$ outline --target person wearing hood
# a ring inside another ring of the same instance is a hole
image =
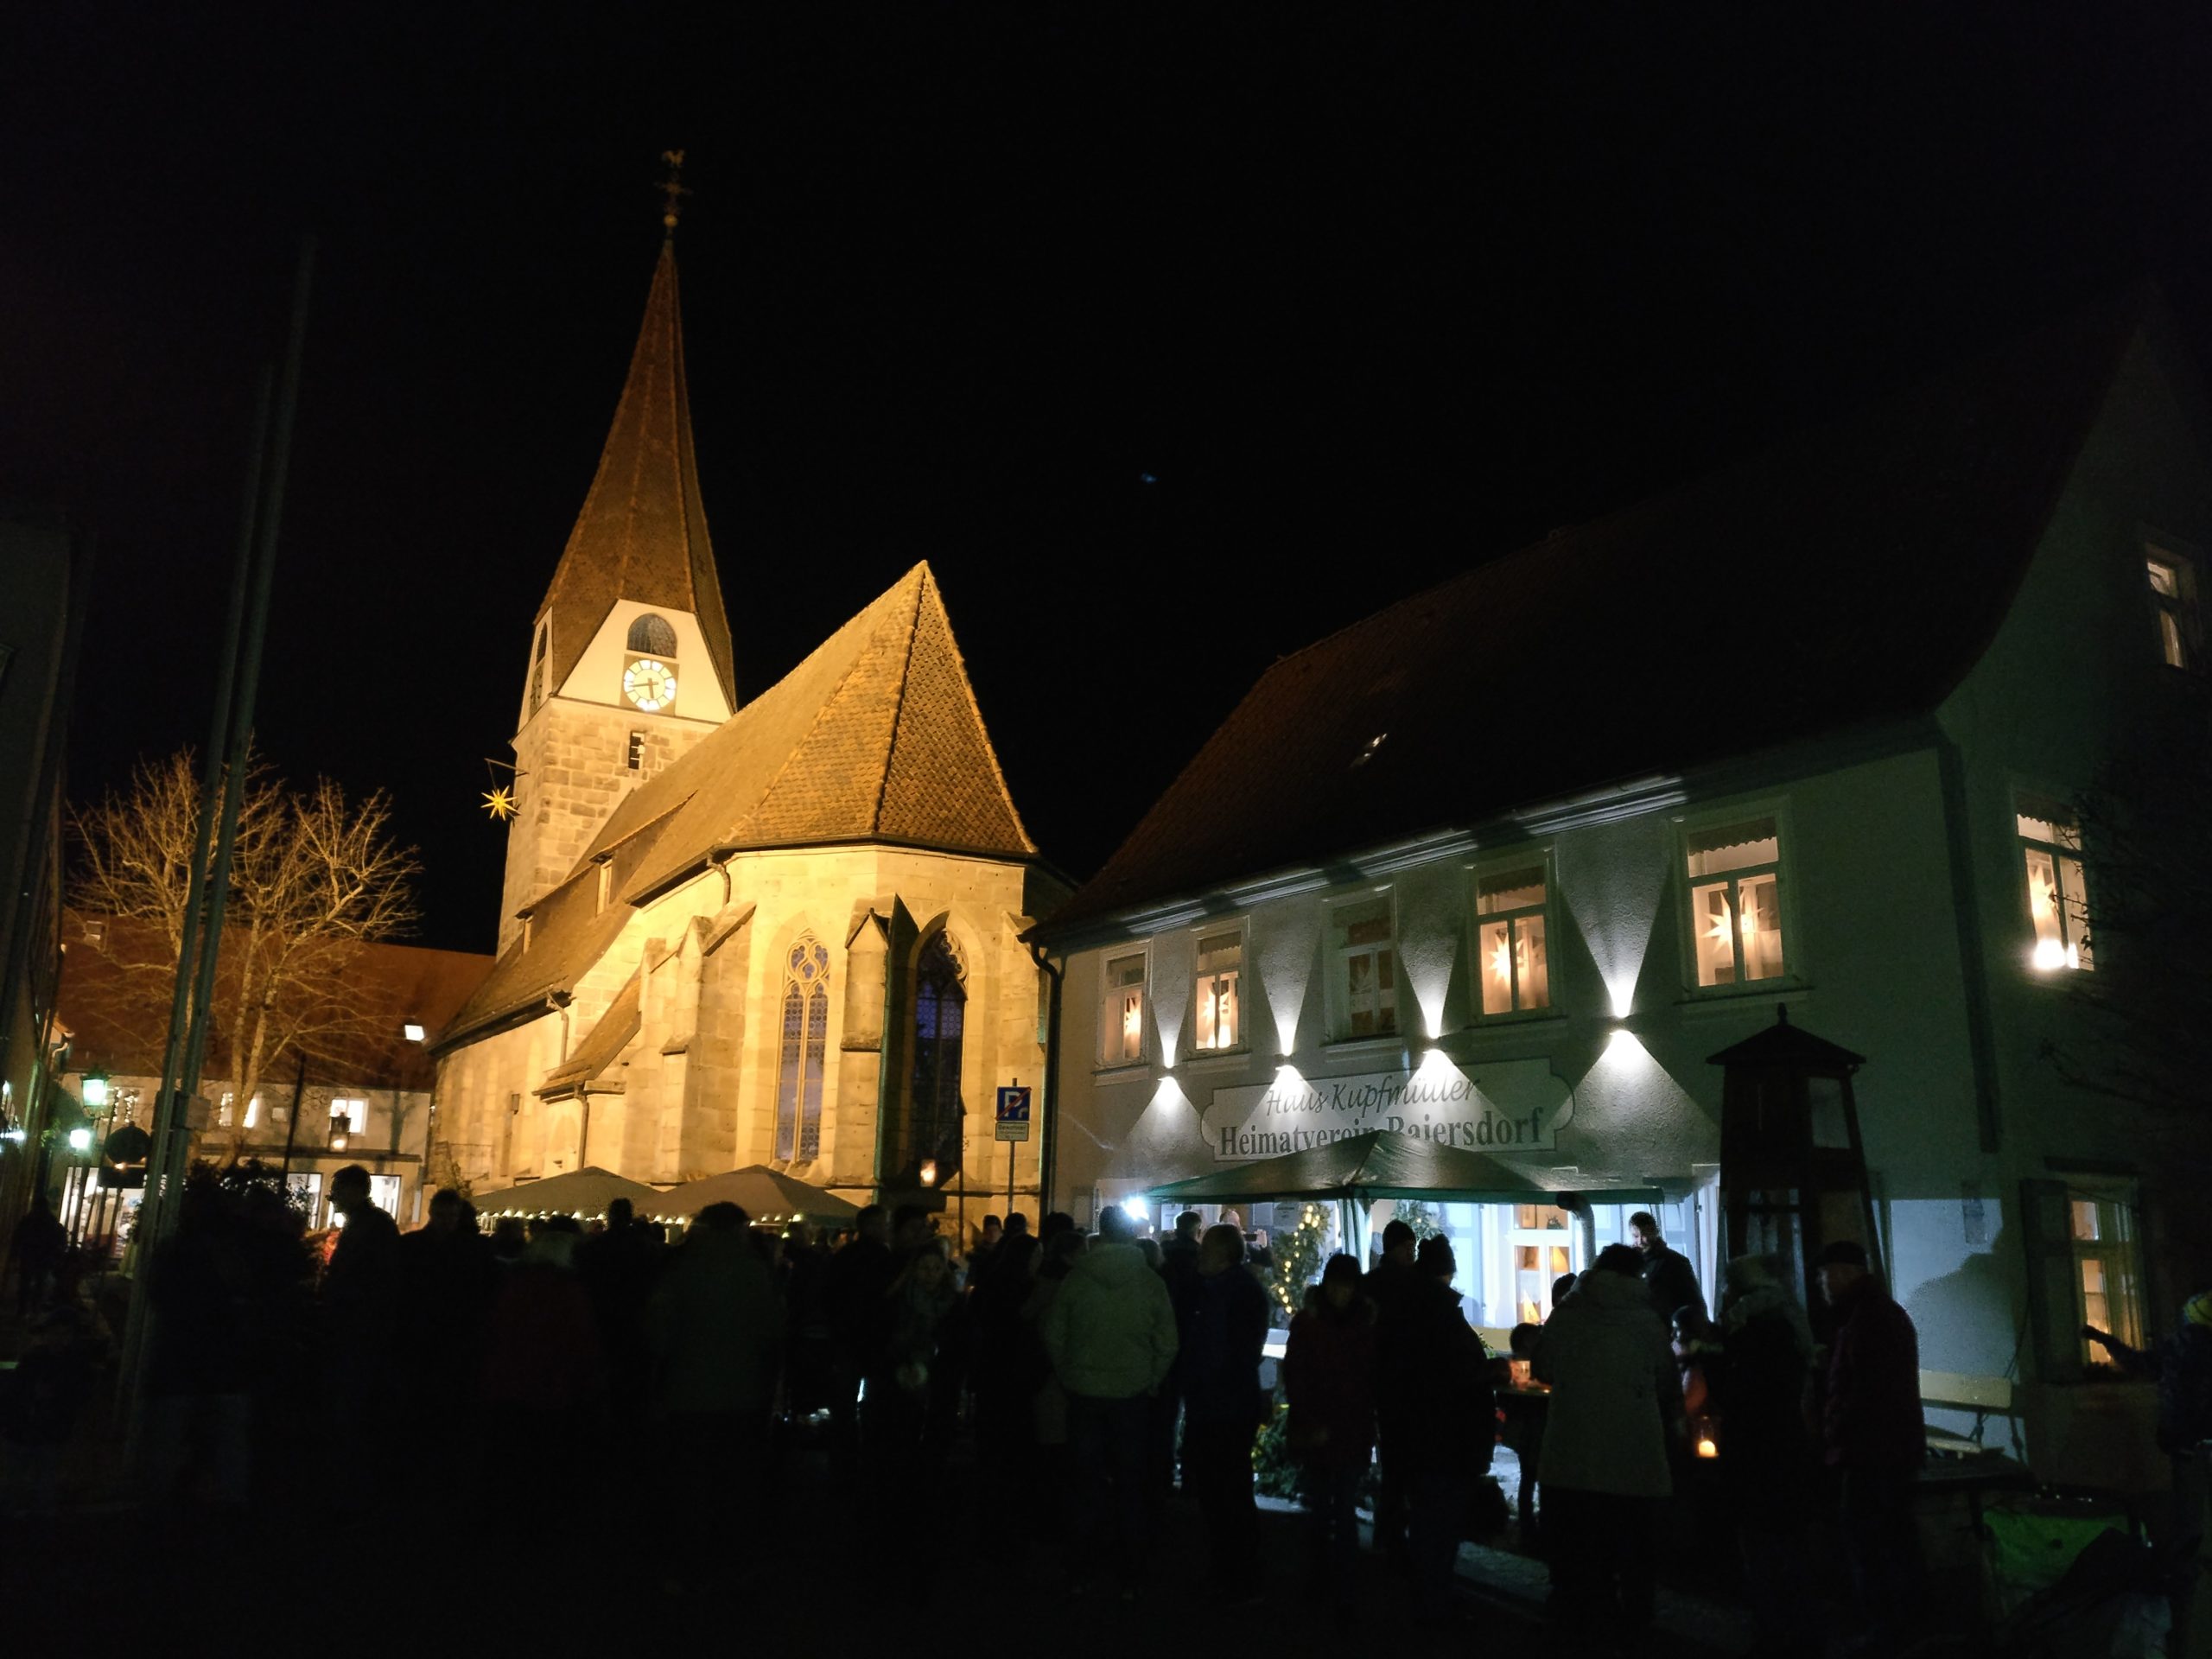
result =
[[[1817,1465],[1802,1407],[1815,1348],[1806,1311],[1779,1280],[1772,1258],[1754,1255],[1734,1258],[1726,1267],[1721,1342],[1706,1361],[1706,1380],[1719,1421],[1719,1473],[1722,1492],[1738,1531],[1745,1588],[1763,1652],[1781,1656],[1821,1651],[1815,1610],[1803,1589],[1812,1580],[1807,1537]]]
[[[1325,1589],[1340,1621],[1350,1618],[1357,1541],[1357,1498],[1360,1482],[1370,1465],[1376,1431],[1375,1353],[1376,1318],[1373,1303],[1360,1294],[1362,1277],[1357,1260],[1341,1253],[1328,1259],[1320,1281],[1291,1323],[1282,1373],[1289,1410],[1286,1433],[1289,1445],[1304,1465],[1303,1495],[1309,1515],[1315,1583]]]
[[[1094,1573],[1106,1570],[1116,1577],[1123,1600],[1133,1599],[1146,1541],[1146,1437],[1154,1399],[1179,1349],[1174,1312],[1166,1287],[1134,1244],[1132,1222],[1117,1206],[1101,1212],[1097,1243],[1075,1261],[1042,1316],[1039,1332],[1069,1403],[1069,1431],[1076,1468],[1074,1525],[1077,1551],[1071,1589],[1079,1595]]]
[[[1667,1323],[1653,1307],[1639,1253],[1630,1245],[1608,1245],[1542,1329],[1533,1356],[1533,1374],[1551,1388],[1539,1471],[1556,1612],[1565,1620],[1608,1628],[1616,1637],[1631,1637],[1649,1627],[1653,1611],[1657,1535],[1664,1503],[1672,1495],[1671,1450],[1682,1428],[1681,1382]]]
[[[2158,1387],[2157,1445],[2170,1459],[2172,1477],[2168,1522],[2158,1545],[2171,1608],[2170,1652],[2189,1653],[2190,1617],[2204,1533],[2209,1479],[2202,1445],[2212,1439],[2212,1292],[2205,1292],[2184,1303],[2176,1331],[2148,1350],[2137,1350],[2096,1326],[2084,1325],[2082,1336],[2105,1348],[2116,1365],[2128,1376],[2155,1379]]]

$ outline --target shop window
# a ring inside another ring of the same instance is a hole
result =
[[[1477,874],[1477,898],[1478,969],[1483,1014],[1491,1016],[1548,1008],[1551,1004],[1548,958],[1548,882],[1547,864],[1541,861]]]
[[[1108,959],[1104,965],[1100,1027],[1100,1062],[1110,1065],[1134,1063],[1141,1059],[1146,985],[1146,959],[1141,952]]]
[[[2186,670],[2196,667],[2199,640],[2196,570],[2193,560],[2154,545],[2146,549],[2146,575],[2155,615],[2160,659],[2170,667]]]
[[[1332,906],[1330,925],[1334,961],[1333,989],[1337,1005],[1336,1037],[1344,1040],[1395,1034],[1397,963],[1395,950],[1395,931],[1390,898],[1387,893],[1372,898]]]
[[[1688,832],[1684,840],[1695,982],[1700,988],[1725,987],[1783,977],[1787,971],[1781,901],[1780,833],[1777,817],[1768,816]]]
[[[2093,963],[2079,824],[2072,812],[2062,804],[2045,798],[2023,796],[2017,803],[2016,824],[2022,850],[2027,907],[2031,934],[2031,963],[2035,969],[2046,973],[2092,969]]]
[[[803,933],[787,951],[780,1036],[774,1155],[778,1160],[813,1160],[819,1153],[821,1109],[826,1057],[829,952],[810,932]]]
[[[1194,997],[1194,1046],[1202,1052],[1230,1050],[1242,1046],[1241,995],[1244,948],[1243,936],[1240,929],[1232,928],[1200,935],[1197,940]]]

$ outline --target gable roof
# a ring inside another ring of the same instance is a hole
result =
[[[350,947],[343,965],[348,1019],[341,1028],[320,1032],[312,1045],[315,1082],[427,1090],[435,1080],[435,1064],[423,1044],[406,1040],[402,1026],[414,1020],[435,1034],[483,982],[494,960],[486,955],[387,943],[366,943]],[[169,972],[175,956],[157,925],[137,919],[84,918],[73,912],[56,1002],[58,1019],[71,1035],[71,1069],[148,1077],[159,1071],[168,1024]],[[227,1022],[219,1018],[210,1027],[205,1076],[228,1078]],[[234,986],[243,931],[226,927],[219,957],[219,987]],[[289,1049],[264,1059],[264,1076],[286,1077],[297,1056]],[[92,944],[86,923],[100,922],[102,944]]]
[[[563,684],[618,600],[690,612],[697,620],[715,674],[731,708],[737,702],[730,633],[699,491],[688,404],[676,262],[671,242],[663,245],[627,378],[597,470],[538,614],[553,616],[551,686]]]
[[[1037,855],[1010,797],[969,684],[932,571],[924,562],[846,624],[786,676],[620,802],[573,872],[529,908],[528,950],[518,939],[439,1040],[444,1048],[568,991],[618,938],[631,908],[728,852],[778,847],[883,842],[1016,861]],[[608,904],[600,908],[598,864],[611,863]]]
[[[1271,666],[1096,875],[1036,933],[1064,939],[1120,912],[1440,831],[1497,823],[1510,814],[1638,779],[1675,775],[1796,741],[1930,713],[1987,649],[2139,323],[2139,298],[2049,327],[1922,387],[1682,487],[1490,563],[1371,616]]]

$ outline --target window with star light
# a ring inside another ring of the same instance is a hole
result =
[[[1689,934],[1695,984],[1701,988],[1719,988],[1783,979],[1789,972],[1785,945],[1780,819],[1767,815],[1688,830],[1684,836]]]
[[[1478,870],[1476,874],[1476,944],[1480,1012],[1485,1019],[1547,1010],[1553,1005],[1549,957],[1551,883],[1548,855],[1540,851]]]

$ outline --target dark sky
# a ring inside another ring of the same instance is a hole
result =
[[[2212,16],[2201,5],[1718,9],[1156,3],[891,5],[136,6],[79,0],[13,10],[0,60],[0,498],[61,503],[99,533],[101,563],[71,769],[80,798],[204,730],[252,385],[281,329],[293,238],[312,226],[322,248],[258,731],[281,769],[394,791],[402,835],[424,850],[427,943],[489,948],[505,836],[476,808],[487,756],[505,756],[533,617],[611,418],[658,247],[657,155],[683,145],[695,191],[681,233],[693,417],[743,689],[762,690],[920,556],[933,560],[1018,803],[1047,855],[1077,876],[1094,869],[1268,661],[1469,563],[1618,505],[2145,271],[2164,282],[2200,353],[2212,335]]]

